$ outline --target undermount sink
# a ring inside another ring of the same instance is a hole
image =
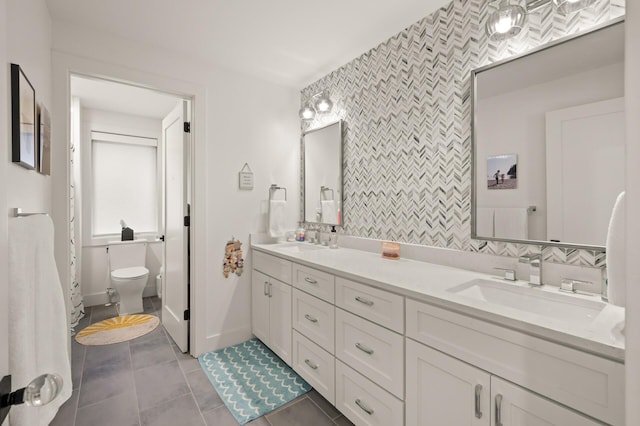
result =
[[[289,244],[282,244],[277,247],[281,250],[292,253],[302,253],[319,250],[325,249],[326,247],[316,245],[301,243],[291,243]]]
[[[538,288],[525,287],[510,283],[481,279],[475,279],[446,290],[458,295],[493,304],[567,322],[576,322],[580,323],[589,322],[596,318],[606,305],[601,301],[589,300],[560,293],[548,291]]]

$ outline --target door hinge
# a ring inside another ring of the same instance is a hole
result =
[[[186,133],[190,133],[191,131],[191,129],[190,122],[184,122],[184,132]]]
[[[184,216],[184,225],[185,227],[189,227],[190,225],[190,216]]]
[[[190,309],[189,311],[188,309],[184,311],[184,319],[185,321],[189,321],[190,319]]]

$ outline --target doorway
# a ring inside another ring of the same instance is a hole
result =
[[[71,117],[70,164],[70,252],[73,287],[71,293],[72,307],[99,306],[117,302],[117,296],[111,284],[109,258],[107,253],[108,243],[121,240],[121,220],[134,231],[135,240],[146,240],[146,266],[149,276],[142,297],[160,297],[162,323],[173,341],[182,352],[189,352],[189,332],[190,250],[191,158],[191,98],[162,92],[127,83],[72,73],[70,80]]]

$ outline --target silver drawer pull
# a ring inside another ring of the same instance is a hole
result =
[[[503,426],[502,419],[502,402],[503,398],[501,394],[497,394],[495,398],[495,426]]]
[[[365,346],[358,342],[355,345],[358,349],[370,355],[374,354],[374,350]]]
[[[305,314],[304,317],[309,321],[313,323],[317,323],[318,321],[318,319],[313,317],[308,314]]]
[[[374,411],[374,410],[364,405],[360,399],[356,399],[355,402],[358,406],[360,408],[364,411],[369,415],[373,415]]]
[[[304,359],[306,360],[304,361],[308,366],[314,370],[316,370],[318,369],[318,365],[313,363],[308,359]]]
[[[475,387],[475,417],[479,419],[482,418],[481,405],[481,399],[482,385],[478,384]]]
[[[270,295],[268,293],[268,287],[269,283],[270,282],[266,281],[264,283],[264,295],[266,296]]]
[[[357,301],[368,306],[373,306],[374,304],[374,302],[370,300],[362,298],[363,297],[357,296],[355,298],[356,302]]]
[[[304,280],[309,283],[312,284],[317,284],[317,280],[307,277]]]

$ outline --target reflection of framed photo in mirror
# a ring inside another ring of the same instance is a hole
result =
[[[517,154],[504,154],[502,155],[489,156],[487,159],[487,187],[489,190],[500,189],[517,189]]]
[[[50,175],[51,140],[51,126],[50,115],[47,109],[44,105],[38,105],[37,121],[38,125],[37,145],[38,149],[38,166],[37,168],[39,172],[45,175]]]
[[[12,129],[12,162],[17,163],[26,168],[33,169],[36,167],[36,114],[35,91],[19,65],[11,64],[11,85],[12,117],[11,121]]]

